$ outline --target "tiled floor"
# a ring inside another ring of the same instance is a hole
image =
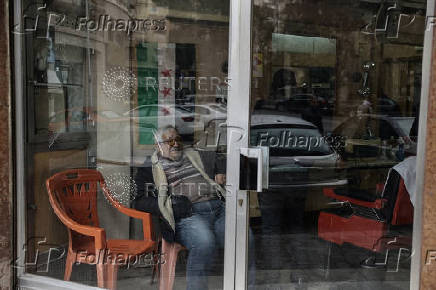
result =
[[[330,249],[330,267],[328,263],[329,243],[317,238],[316,232],[312,229],[304,233],[281,235],[279,239],[281,254],[276,258],[280,265],[280,269],[271,269],[264,259],[265,253],[261,252],[258,246],[262,237],[258,231],[254,230],[256,255],[256,289],[264,290],[283,289],[327,289],[334,290],[365,289],[372,290],[383,289],[409,289],[410,270],[410,259],[403,257],[398,272],[389,272],[384,269],[363,269],[359,263],[371,253],[367,251],[350,245],[332,245]],[[119,269],[118,289],[157,289],[157,284],[150,285],[151,268],[140,268],[135,267],[128,269]],[[79,282],[95,286],[96,282],[95,266],[80,265],[73,268],[72,281]],[[185,289],[186,285],[185,277],[186,253],[182,253],[179,257],[176,273],[174,290]],[[222,289],[222,266],[223,262],[221,258],[216,260],[209,281],[210,289]],[[50,271],[48,275],[59,279],[63,278],[64,260],[58,260],[50,265]],[[395,270],[396,261],[394,254],[389,261],[389,270]]]

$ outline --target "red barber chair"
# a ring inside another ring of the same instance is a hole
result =
[[[396,175],[396,178],[389,177],[380,198],[377,198],[373,201],[366,201],[358,198],[350,197],[352,194],[343,195],[339,194],[335,189],[329,188],[324,189],[324,195],[334,200],[332,204],[341,205],[336,208],[332,208],[321,211],[318,221],[318,236],[325,240],[338,245],[349,243],[358,247],[364,248],[372,251],[374,255],[362,261],[361,266],[368,268],[383,268],[387,267],[387,258],[390,250],[399,249],[397,268],[402,251],[406,251],[410,253],[411,243],[411,232],[413,221],[413,206],[403,180],[398,173],[392,170],[390,176]],[[377,263],[375,257],[376,253],[386,253],[385,262]],[[329,253],[327,269],[329,268],[331,250],[329,247]],[[396,190],[389,190],[392,192],[387,192],[388,185]],[[377,189],[383,188],[383,185],[378,184]]]

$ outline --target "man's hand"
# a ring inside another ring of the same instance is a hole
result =
[[[226,183],[226,175],[224,174],[216,174],[215,177],[215,182],[218,184],[222,185]]]

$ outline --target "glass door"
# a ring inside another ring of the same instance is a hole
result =
[[[427,1],[416,3],[397,1],[278,1],[232,3],[232,15],[230,61],[230,85],[227,130],[228,158],[235,169],[228,168],[228,189],[231,193],[227,203],[228,211],[236,219],[236,230],[228,226],[227,231],[234,230],[236,238],[235,259],[235,288],[252,286],[262,289],[274,287],[305,289],[316,287],[324,289],[410,289],[414,192],[404,184],[415,167],[418,119],[421,96],[421,84]],[[255,278],[250,280],[250,269],[255,269]],[[225,265],[232,267],[230,257]]]

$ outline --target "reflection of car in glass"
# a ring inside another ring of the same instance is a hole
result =
[[[273,115],[252,115],[250,135],[250,146],[268,146],[270,150],[270,190],[292,187],[330,186],[346,184],[346,180],[339,177],[336,166],[340,159],[340,157],[327,142],[325,138],[314,125],[299,118]]]
[[[202,130],[204,127],[195,120],[199,120],[195,113],[183,110],[173,105],[142,105],[124,113],[123,116],[131,118],[141,129],[147,129],[154,130],[158,128],[159,124],[172,124],[174,122],[181,135],[186,135],[193,134],[195,130]]]
[[[176,99],[176,104],[179,105],[193,105],[199,103],[215,103],[220,104],[225,106],[227,103],[227,94],[222,93],[210,94],[201,94],[198,93],[194,94],[190,94],[185,96],[183,100],[179,99]]]
[[[383,96],[379,96],[375,101],[371,100],[369,103],[370,109],[373,114],[393,116],[400,116],[401,112],[400,108],[397,102],[389,97]],[[364,100],[360,99],[352,99],[347,101],[340,104],[342,111],[348,114],[357,112],[359,106],[363,104]]]
[[[289,116],[262,114],[253,114],[251,119],[250,140],[251,146],[268,146],[270,149],[270,182],[269,189],[276,190],[287,188],[303,187],[336,186],[343,185],[347,183],[346,179],[341,177],[337,169],[337,163],[340,162],[340,155],[330,146],[325,138],[314,125],[299,118]],[[225,126],[219,126],[226,120],[212,120],[206,130],[208,139],[207,144],[218,145],[220,151],[223,151],[226,143],[226,130]],[[218,144],[216,144],[217,136],[221,136],[218,140]]]
[[[391,117],[384,115],[365,114],[367,115],[356,116],[348,118],[335,129],[332,133],[333,138],[342,140],[342,144],[337,147],[342,159],[342,167],[346,170],[349,187],[353,189],[354,194],[359,194],[359,198],[364,198],[371,201],[375,198],[374,185],[385,181],[389,169],[395,165],[404,158],[404,153],[414,146],[408,135],[414,118],[406,117]]]
[[[395,159],[395,156],[400,149],[399,145],[404,144],[406,148],[411,142],[408,135],[414,119],[413,117],[392,117],[383,115],[365,114],[364,115],[351,117],[347,119],[335,129],[332,134],[334,136],[342,136],[345,141],[343,149],[343,157],[353,157],[357,158],[366,157],[381,157],[389,159]]]
[[[194,113],[200,118],[197,121],[205,126],[213,119],[225,119],[227,115],[227,111],[226,106],[219,103],[208,103],[206,104],[201,104],[199,105],[195,104],[177,105],[176,108],[190,113]]]
[[[313,95],[314,94],[296,94],[289,98],[289,99],[278,101],[275,108],[281,112],[295,112],[299,113],[309,106],[310,106],[312,101],[316,99],[317,105],[322,113],[326,113],[330,110],[328,101],[325,98]]]

